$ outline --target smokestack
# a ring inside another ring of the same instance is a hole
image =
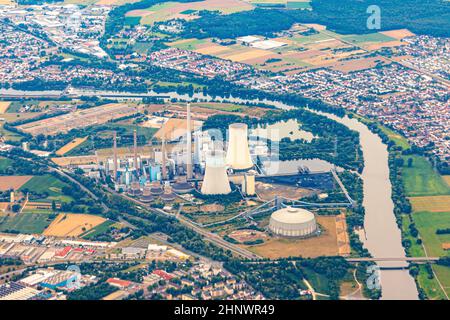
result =
[[[187,179],[192,179],[193,175],[192,162],[192,139],[191,116],[191,112],[190,103],[187,103],[187,146],[186,144],[187,150],[187,159],[186,163],[187,167]]]
[[[232,169],[239,170],[247,170],[253,167],[248,144],[248,128],[246,124],[242,123],[234,123],[229,126],[229,137],[227,153],[226,158],[226,163],[231,166]]]
[[[167,175],[166,160],[165,140],[165,137],[163,137],[162,140],[162,177],[165,181],[167,179]]]
[[[117,134],[115,130],[113,133],[113,153],[114,171],[114,180],[117,181],[118,162],[117,159]]]
[[[138,165],[137,152],[137,132],[135,128],[133,131],[134,150],[134,167],[136,171],[136,173],[139,177]]]

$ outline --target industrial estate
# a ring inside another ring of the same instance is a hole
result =
[[[426,10],[435,27],[430,28],[401,14],[404,5],[423,7],[417,0],[392,1],[380,31],[366,29],[367,9],[360,1],[280,0],[192,0],[90,1],[0,0],[0,300],[418,300],[448,300],[450,293],[450,48],[448,19],[440,18],[439,12],[450,14],[450,3],[437,0]]]

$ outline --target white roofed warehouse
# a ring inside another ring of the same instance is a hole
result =
[[[311,211],[299,208],[287,207],[278,210],[273,213],[270,219],[269,226],[270,231],[277,235],[289,237],[305,237],[310,236],[315,234],[317,230],[317,226],[315,216]]]

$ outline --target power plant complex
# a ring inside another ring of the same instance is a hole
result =
[[[242,196],[255,196],[255,177],[256,173],[249,149],[247,124],[241,123],[234,123],[229,126],[229,137],[226,150],[222,150],[224,146],[211,139],[208,135],[193,133],[191,115],[190,104],[187,104],[187,119],[185,139],[185,143],[178,141],[171,141],[169,137],[163,136],[160,141],[150,147],[148,155],[138,151],[136,130],[133,131],[133,148],[132,155],[120,156],[118,152],[116,131],[113,135],[113,154],[111,158],[107,158],[99,167],[113,181],[116,191],[124,191],[146,202],[150,202],[159,199],[166,201],[171,201],[179,194],[189,193],[195,189],[203,195],[223,195],[230,194],[233,190],[232,185],[238,186]],[[198,138],[203,137],[201,142],[195,141],[193,148],[193,137]],[[171,153],[167,150],[170,145]]]
[[[228,140],[224,143],[214,136],[221,136],[220,131],[204,131],[193,129],[191,117],[191,108],[187,103],[185,134],[178,134],[176,138],[169,137],[166,131],[146,147],[138,146],[137,131],[133,130],[133,147],[124,155],[119,155],[119,150],[117,144],[118,136],[114,131],[112,156],[108,157],[102,162],[98,163],[100,171],[106,176],[106,181],[113,184],[116,192],[124,192],[145,204],[151,205],[157,202],[172,202],[179,198],[190,201],[198,201],[202,203],[210,197],[211,201],[218,203],[222,202],[215,196],[237,195],[229,199],[238,202],[242,199],[250,199],[261,200],[256,194],[256,177],[261,175],[258,167],[253,162],[249,144],[248,126],[244,123],[233,123],[228,126]],[[279,205],[272,211],[266,228],[272,235],[284,237],[309,237],[320,233],[314,213],[304,209],[289,206],[285,207]],[[253,144],[252,151],[256,152]]]

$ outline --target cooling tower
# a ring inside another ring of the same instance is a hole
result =
[[[206,160],[206,166],[204,178],[201,190],[202,193],[208,195],[229,194],[231,190],[227,174],[226,169],[224,158],[224,153],[221,151],[216,151],[208,154]]]
[[[228,148],[226,158],[226,164],[230,166],[233,170],[246,170],[252,168],[253,164],[251,158],[248,143],[248,128],[246,124],[242,123],[234,123],[229,126],[229,133]]]

